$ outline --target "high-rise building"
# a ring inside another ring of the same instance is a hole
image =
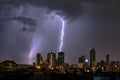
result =
[[[56,54],[52,52],[51,52],[47,54],[47,60],[49,64],[49,66],[55,66],[56,64]]]
[[[36,60],[36,65],[39,66],[40,66],[40,65],[42,62],[42,57],[40,53],[37,53]]]
[[[57,59],[58,66],[62,65],[64,62],[64,52],[59,52],[58,55],[58,61]]]
[[[85,67],[85,56],[83,54],[79,59],[77,66],[79,68],[84,69]]]
[[[109,54],[107,54],[106,57],[106,64],[109,64]]]
[[[96,53],[94,48],[92,49],[90,49],[89,53],[90,51],[90,66],[91,66],[95,65],[95,61],[96,59],[95,55]]]
[[[85,56],[83,54],[79,59],[79,63],[85,63]]]

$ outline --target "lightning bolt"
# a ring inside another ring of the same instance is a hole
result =
[[[63,51],[62,50],[62,49],[64,42],[64,34],[65,26],[65,22],[63,18],[57,15],[56,16],[61,20],[62,24],[61,33],[60,39],[59,52]]]
[[[39,33],[35,33],[37,34],[34,34],[31,44],[31,48],[29,54],[29,64],[31,64],[35,55],[39,50],[39,48],[41,44],[41,37],[37,35]]]
[[[37,53],[39,50],[39,46],[41,43],[41,37],[40,39],[37,35],[37,33],[36,33],[33,38],[31,44],[31,49],[29,55],[30,62],[31,64],[34,54]],[[65,23],[64,19],[60,16],[59,15],[55,15],[59,20],[60,18],[61,24],[62,22],[61,28],[60,39],[59,52],[61,52],[63,47],[63,46],[64,42],[63,44],[64,40],[64,33],[65,27]]]

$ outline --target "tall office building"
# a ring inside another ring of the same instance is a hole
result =
[[[40,65],[42,62],[42,57],[40,53],[37,53],[36,60],[36,65],[39,66],[40,66]]]
[[[56,64],[56,54],[52,52],[51,52],[47,54],[47,60],[49,64],[49,66],[55,66]]]
[[[79,56],[79,60],[77,66],[77,67],[83,69],[85,66],[85,56],[83,54],[80,58]]]
[[[64,52],[59,52],[58,55],[58,61],[57,59],[58,66],[62,65],[64,62]]]
[[[92,49],[90,49],[89,53],[90,51],[90,66],[91,66],[95,65],[95,61],[96,59],[95,55],[96,53],[94,48]]]
[[[79,59],[79,63],[85,63],[85,56],[83,54]]]
[[[109,54],[107,54],[106,57],[106,64],[109,64]]]

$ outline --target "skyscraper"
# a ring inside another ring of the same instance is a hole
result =
[[[79,59],[79,63],[85,63],[85,56],[83,54]]]
[[[94,48],[90,49],[89,53],[90,51],[90,66],[96,65],[95,64],[95,59],[96,61],[95,53],[96,53]]]
[[[85,56],[83,54],[80,58],[79,56],[79,60],[77,66],[77,67],[83,69],[85,66]]]
[[[59,66],[63,64],[64,62],[64,52],[59,52],[58,55],[58,62],[57,60],[58,66]]]
[[[106,64],[109,64],[109,54],[107,54],[106,57]]]
[[[47,54],[47,60],[49,64],[49,66],[55,66],[56,64],[56,54],[52,52],[51,52]]]
[[[42,57],[40,53],[37,53],[36,59],[36,63],[38,64],[35,65],[39,66],[40,66],[40,65],[42,62]]]

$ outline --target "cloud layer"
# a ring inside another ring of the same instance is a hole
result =
[[[37,49],[41,52],[44,57],[46,56],[47,52],[51,51],[56,52],[59,44],[59,39],[61,27],[61,23],[59,19],[55,18],[55,16],[50,14],[53,12],[63,17],[67,20],[71,20],[71,22],[66,23],[65,34],[64,46],[63,49],[66,53],[66,59],[67,61],[72,63],[77,61],[78,56],[79,56],[83,53],[88,55],[88,49],[92,47],[98,48],[96,49],[98,54],[96,55],[104,57],[105,53],[109,53],[113,56],[112,52],[113,53],[115,53],[116,58],[119,52],[119,47],[120,36],[119,38],[120,30],[119,25],[120,17],[120,0],[0,0],[0,58],[3,59],[13,59],[20,63],[27,63],[27,61],[26,60],[29,54],[31,47],[35,44],[34,41],[35,41],[37,45],[39,41],[41,43]],[[24,61],[19,61],[20,59]],[[74,61],[72,61],[68,60],[70,59]],[[18,31],[22,29],[22,31]],[[115,59],[115,57],[112,58]]]

